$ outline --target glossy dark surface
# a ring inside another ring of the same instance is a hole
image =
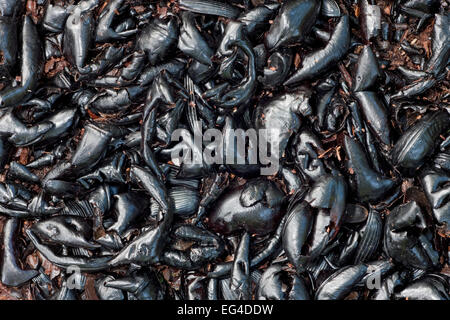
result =
[[[134,0],[28,1],[0,0],[0,163],[1,299],[72,300],[313,300],[449,300],[450,189],[449,26],[449,1],[425,0],[283,0],[190,0],[156,1]]]

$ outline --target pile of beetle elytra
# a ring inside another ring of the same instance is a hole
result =
[[[0,159],[1,163],[0,208],[2,239],[0,299],[320,299],[392,300],[411,299],[449,299],[450,179],[450,17],[448,1],[430,0],[228,0],[175,0],[165,1],[127,0],[5,0],[0,2]],[[179,128],[189,135],[215,128],[226,136],[234,129],[279,129],[268,143],[280,147],[273,156],[280,168],[274,175],[260,175],[264,162],[253,163],[237,146],[232,153],[246,163],[216,164],[173,160],[171,155],[188,147],[202,153],[202,145],[189,145],[189,139],[174,141],[172,134]]]

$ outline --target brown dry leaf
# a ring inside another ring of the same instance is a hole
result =
[[[431,39],[432,31],[434,27],[434,22],[429,24],[425,27],[425,28],[418,36],[410,33],[410,37],[408,39],[411,43],[416,40],[416,45],[420,47],[424,48],[427,59],[431,56]]]
[[[320,154],[319,154],[318,158],[320,159],[322,158],[332,150],[334,149],[332,148],[330,148],[328,149],[322,153]]]
[[[449,230],[448,232],[446,227],[442,226],[443,227],[437,227],[437,231],[438,235],[442,237],[443,238],[450,238],[450,234]]]
[[[50,279],[54,279],[56,277],[61,274],[61,272],[60,268],[54,265],[42,255],[43,254],[38,253],[41,261],[41,265],[44,269],[44,273],[50,277]]]
[[[226,262],[234,261],[234,256],[233,255],[229,255],[223,260]]]
[[[158,3],[157,8],[157,14],[162,18],[166,17],[166,15],[167,17],[168,7],[160,7]]]
[[[446,274],[448,276],[450,276],[450,267],[446,264],[442,270],[441,269],[441,273]],[[448,249],[450,252],[450,247]]]
[[[360,54],[362,50],[364,47],[363,45],[360,45],[356,47],[354,51],[356,54]]]
[[[28,161],[30,149],[27,147],[21,147],[18,149],[19,159],[19,163],[23,165],[29,164],[28,163]]]
[[[93,229],[94,239],[98,239],[104,237],[106,234],[106,232],[103,226],[102,220],[103,218],[101,210],[98,207],[94,206],[94,210]]]
[[[1,217],[0,218],[0,233],[4,232],[3,231],[3,228],[5,223],[7,219],[7,218],[3,216]]]
[[[355,14],[356,17],[358,18],[360,14],[360,9],[359,4],[358,6],[357,4],[353,6]]]
[[[13,287],[7,287],[0,283],[0,300],[22,300],[24,299],[22,294],[17,288]]]
[[[48,78],[52,78],[53,77],[63,70],[67,66],[69,66],[69,64],[65,59],[64,57],[51,57],[50,59],[45,62],[44,69],[45,76]]]
[[[95,282],[96,278],[95,276],[90,274],[86,274],[86,281],[84,291],[84,298],[87,300],[99,300],[99,298],[96,293],[95,288]]]
[[[333,135],[328,138],[323,139],[323,143],[326,144],[330,143],[337,140],[337,135],[335,134]]]
[[[168,282],[170,282],[171,278],[171,270],[170,272],[169,268],[165,268],[161,270],[161,274],[162,274],[164,279]]]
[[[339,69],[341,72],[344,78],[344,79],[351,88],[352,86],[352,78],[351,76],[347,70],[342,62],[341,61],[338,65]]]
[[[31,16],[32,19],[35,24],[37,24],[39,20],[39,15],[38,8],[36,0],[28,0],[26,3],[26,11],[29,16]]]
[[[37,4],[35,0],[28,0],[26,4],[27,13],[34,14],[32,13],[36,12],[37,6]]]
[[[400,39],[400,43],[404,41],[407,37],[409,34],[409,29],[406,29],[406,30],[402,36],[401,41]]]
[[[403,193],[407,193],[405,192],[410,188],[414,186],[414,181],[412,181],[408,179],[409,180],[405,180],[402,182],[401,189]]]
[[[98,119],[101,117],[99,116],[94,113],[89,109],[87,109],[87,112],[90,118],[94,120]]]
[[[341,146],[337,146],[339,147],[336,147],[335,152],[336,152],[336,156],[338,160],[338,161],[342,161],[342,159],[340,155]]]
[[[138,14],[143,13],[145,12],[146,8],[144,6],[140,5],[141,6],[134,6],[133,8]]]
[[[38,252],[34,252],[26,257],[26,262],[30,267],[32,269],[36,269],[38,267],[39,263],[39,257],[37,253]]]
[[[422,44],[425,50],[427,58],[429,58],[431,55],[431,41],[426,41],[422,42]]]
[[[161,267],[157,269],[159,270],[159,271],[167,282],[170,283],[171,287],[175,289],[175,290],[179,290],[179,289],[181,285],[181,271],[168,267]]]
[[[299,65],[300,67],[301,59],[300,55],[298,52],[295,54],[294,63],[295,69],[298,69]]]
[[[357,300],[359,296],[358,292],[354,291],[352,292],[351,292],[348,296],[343,299],[345,300]]]
[[[265,1],[263,0],[251,0],[252,3],[255,7],[260,5],[264,4]]]
[[[110,0],[106,0],[100,7],[98,10],[98,14],[99,16],[107,5],[108,5],[109,1]]]

